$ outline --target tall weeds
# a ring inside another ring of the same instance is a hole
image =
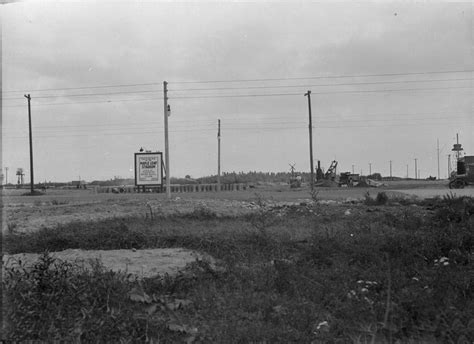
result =
[[[302,208],[287,216],[270,211],[263,199],[256,213],[265,216],[263,220],[250,217],[219,218],[210,210],[198,208],[192,216],[155,218],[153,222],[138,219],[118,220],[73,225],[22,236],[14,232],[5,241],[7,251],[12,252],[78,247],[84,248],[183,247],[200,250],[220,259],[225,269],[217,272],[207,262],[197,262],[174,278],[168,276],[140,281],[106,271],[99,264],[91,271],[70,264],[57,262],[45,254],[33,269],[19,268],[7,270],[3,282],[8,324],[4,332],[8,339],[55,340],[94,342],[235,342],[375,342],[422,342],[427,343],[470,342],[474,337],[474,262],[473,199],[449,196],[438,200],[426,211],[421,203],[416,207],[390,206],[377,213],[361,204],[350,216],[341,216],[345,207]],[[277,229],[287,228],[295,232],[303,229],[309,233],[304,241],[278,234]]]

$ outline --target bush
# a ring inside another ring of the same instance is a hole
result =
[[[364,204],[367,205],[371,206],[374,205],[383,205],[387,204],[388,200],[388,197],[386,193],[384,192],[378,192],[376,197],[374,200],[371,196],[369,192],[368,191],[365,195]]]
[[[105,272],[98,263],[90,273],[70,263],[56,261],[45,252],[31,270],[23,267],[7,269],[3,287],[6,303],[6,310],[5,314],[6,326],[5,338],[12,339],[19,341],[28,340],[50,341],[59,340],[70,342],[78,340],[82,341],[117,342],[124,338],[144,339],[145,322],[135,318],[133,309],[127,306],[127,293],[130,288],[125,275],[116,274],[111,272]]]
[[[385,192],[379,192],[376,197],[375,201],[376,205],[385,205],[388,201],[388,197]]]
[[[442,200],[438,200],[437,205],[436,218],[440,221],[444,223],[454,222],[461,223],[467,223],[474,214],[474,198],[465,196],[458,197],[452,194],[448,195],[444,196]]]

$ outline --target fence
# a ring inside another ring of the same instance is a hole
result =
[[[171,187],[171,193],[180,193],[203,192],[218,192],[218,184],[174,184],[169,187]],[[138,191],[138,188],[135,186],[109,186],[105,187],[95,187],[94,190],[95,193],[133,193]],[[247,184],[241,183],[233,183],[231,184],[221,184],[221,191],[242,191],[248,188]],[[159,188],[153,188],[149,187],[146,191],[153,192],[159,192]],[[165,185],[162,189],[164,193],[166,190]]]

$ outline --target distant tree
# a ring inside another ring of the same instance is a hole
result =
[[[382,180],[382,177],[380,173],[374,173],[370,175],[367,177],[370,179],[376,180],[380,180],[378,181]]]
[[[269,182],[279,182],[288,183],[290,178],[291,172],[260,172],[254,171],[244,172],[240,171],[239,173],[235,172],[223,172],[221,176],[221,183],[246,183]],[[202,177],[197,179],[198,182],[204,184],[217,182],[217,175],[209,176]],[[304,179],[306,175],[303,173],[299,173]],[[309,179],[309,173],[308,176]]]

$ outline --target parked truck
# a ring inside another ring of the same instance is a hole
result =
[[[457,163],[456,170],[451,173],[449,184],[449,189],[455,189],[464,188],[464,187],[474,183],[474,156],[465,156],[458,159]]]

